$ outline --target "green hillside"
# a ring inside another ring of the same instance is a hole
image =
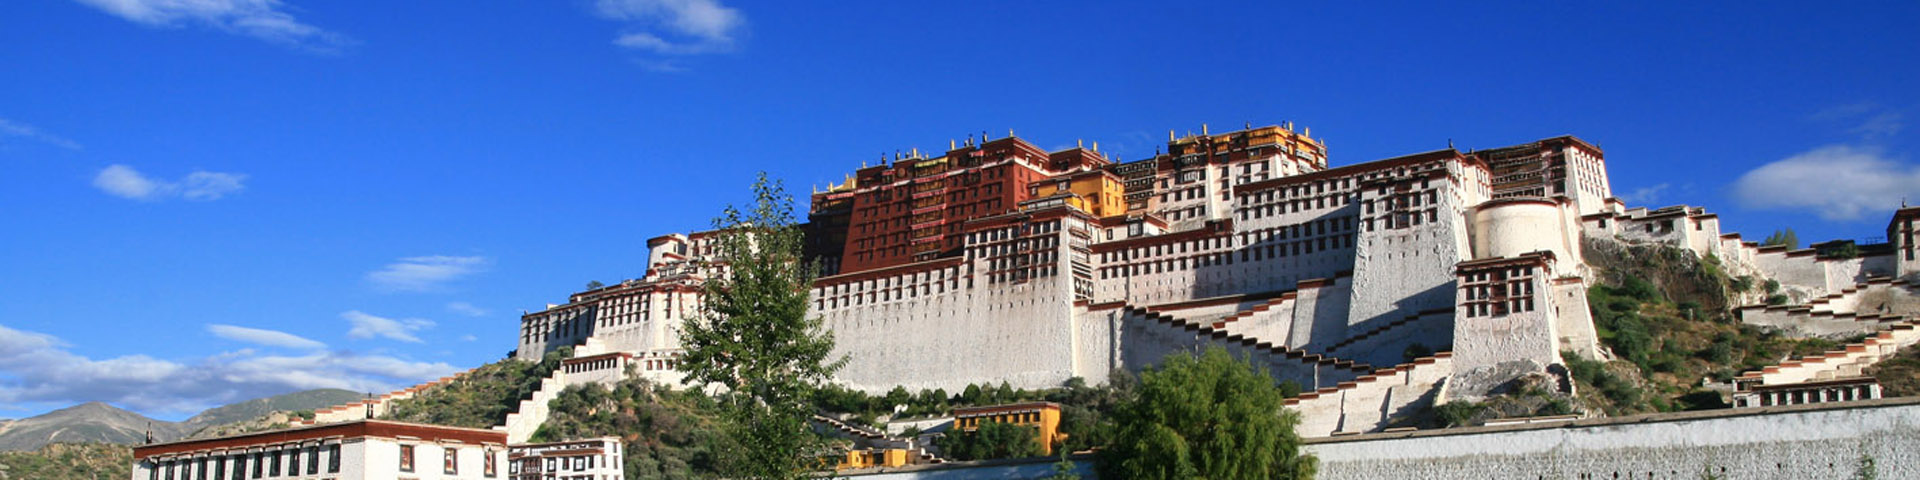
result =
[[[94,443],[53,443],[31,451],[10,451],[0,452],[0,480],[76,480],[125,479],[131,476],[132,454],[131,448],[125,445]]]
[[[652,385],[636,378],[628,378],[609,389],[598,384],[570,387],[550,403],[550,416],[530,440],[540,442],[607,436],[619,436],[624,443],[626,478],[652,478],[679,479],[712,477],[720,473],[718,453],[726,440],[719,435],[719,419],[712,399],[696,390],[675,391]]]
[[[559,366],[561,361],[571,355],[571,348],[562,348],[548,354],[538,363],[509,358],[482,366],[448,383],[434,386],[417,393],[411,398],[393,401],[392,410],[380,418],[399,421],[477,428],[488,428],[500,424],[508,414],[516,410],[520,401],[532,395],[543,379]]]
[[[1825,340],[1788,338],[1770,330],[1741,324],[1728,310],[1739,293],[1762,288],[1754,279],[1728,277],[1712,255],[1701,259],[1688,250],[1656,245],[1631,245],[1589,242],[1585,255],[1602,280],[1590,290],[1588,299],[1596,328],[1604,345],[1614,353],[1616,360],[1605,363],[1570,358],[1568,367],[1579,386],[1583,403],[1611,415],[1726,407],[1720,393],[1701,388],[1703,380],[1722,384],[1742,372],[1772,365],[1791,357],[1817,353],[1848,342]]]

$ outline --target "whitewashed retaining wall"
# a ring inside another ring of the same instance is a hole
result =
[[[1877,479],[1920,478],[1920,421],[1920,399],[1905,398],[1857,402],[1654,415],[1540,424],[1346,436],[1308,440],[1304,448],[1319,459],[1318,480],[1459,478],[1466,479],[1696,479],[1701,478],[1760,479],[1858,478],[1867,460]],[[842,472],[838,475],[862,480],[1037,479],[1051,475],[1052,458],[992,461]],[[1073,457],[1076,473],[1089,480],[1094,480],[1094,455]]]
[[[1877,478],[1920,478],[1920,420],[1920,399],[1905,398],[1840,404],[1826,404],[1627,417],[1544,424],[1485,427],[1406,433],[1388,433],[1310,440],[1306,448],[1320,459],[1319,480],[1468,478],[1481,479],[1652,478],[1693,479],[1697,478],[1764,479],[1855,478],[1864,459],[1872,462]]]
[[[943,388],[953,392],[970,384],[998,384],[1005,380],[1018,389],[1054,387],[1079,373],[1104,373],[1107,369],[1095,364],[1086,372],[1075,372],[1075,358],[1094,360],[1100,355],[1075,355],[1075,336],[1096,336],[1102,333],[1097,325],[1083,325],[1075,320],[1069,276],[1044,277],[1024,284],[1000,284],[955,290],[920,297],[823,312],[827,327],[835,333],[835,356],[845,355],[849,362],[834,378],[848,387],[871,392],[883,392],[900,385],[911,391]]]

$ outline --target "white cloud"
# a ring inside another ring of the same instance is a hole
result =
[[[1904,130],[1904,117],[1902,113],[1885,108],[1871,102],[1864,102],[1834,106],[1817,112],[1811,118],[1817,121],[1846,124],[1847,132],[1867,139],[1874,139],[1894,135]]]
[[[287,11],[287,6],[279,0],[75,0],[81,3],[129,21],[153,27],[176,27],[186,24],[195,24],[318,52],[332,52],[351,43],[346,37],[299,21]]]
[[[326,345],[320,342],[284,332],[273,330],[259,329],[219,324],[211,324],[207,326],[208,331],[219,337],[232,340],[268,346],[273,346],[300,349],[324,349]]]
[[[127,165],[115,164],[102,169],[95,177],[92,182],[95,187],[109,194],[134,200],[155,201],[178,197],[193,201],[212,201],[243,190],[246,175],[233,173],[198,171],[192,172],[177,182],[152,178]]]
[[[5,118],[0,118],[0,137],[17,137],[41,142],[71,150],[79,150],[83,148],[79,143],[62,137],[44,132],[30,125],[9,120]]]
[[[716,0],[596,0],[594,10],[598,16],[611,20],[626,22],[629,28],[613,41],[617,46],[669,55],[687,55],[720,52],[732,49],[746,21],[737,9],[722,5]]]
[[[460,336],[460,340],[468,342],[477,341],[478,337],[472,334],[468,334],[461,337]]]
[[[221,404],[313,388],[339,388],[367,392],[382,392],[448,375],[459,370],[442,362],[417,362],[386,356],[337,351],[319,351],[297,356],[264,355],[245,349],[182,362],[136,355],[96,360],[69,352],[69,345],[54,336],[0,326],[0,404],[44,403],[61,406],[90,401],[103,401],[151,414],[184,414]]]
[[[160,189],[160,184],[144,176],[130,167],[116,164],[103,169],[95,178],[93,182],[94,186],[110,194],[131,199],[152,199]]]
[[[469,316],[477,317],[486,315],[488,312],[467,302],[455,301],[447,304],[446,308],[450,311],[464,315]]]
[[[199,201],[216,200],[230,193],[238,192],[244,188],[242,183],[247,176],[239,174],[201,171],[195,171],[188,175],[180,185],[181,195],[186,199]]]
[[[1622,200],[1628,203],[1637,205],[1650,206],[1659,201],[1660,194],[1669,188],[1669,184],[1665,183],[1655,185],[1636,189],[1629,192],[1617,195]]]
[[[349,338],[364,339],[379,337],[414,343],[424,342],[412,333],[434,326],[434,322],[423,319],[391,319],[367,314],[356,310],[342,313],[341,317],[349,322],[352,327],[348,333]]]
[[[1855,220],[1870,211],[1889,210],[1897,206],[1903,197],[1920,198],[1920,166],[1889,159],[1880,148],[1843,145],[1831,145],[1818,148],[1761,166],[1741,176],[1733,185],[1733,195],[1745,207],[1763,209],[1807,209],[1827,220]]]
[[[1900,132],[1904,127],[1903,118],[1901,114],[1893,112],[1881,112],[1862,119],[1859,124],[1849,130],[1849,132],[1868,138],[1874,138],[1894,135]]]
[[[490,263],[489,259],[481,256],[456,256],[437,255],[433,256],[405,257],[367,275],[368,280],[384,290],[391,291],[430,291],[440,288],[447,283],[485,270]]]

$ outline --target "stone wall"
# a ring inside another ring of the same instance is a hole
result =
[[[1341,433],[1358,433],[1380,431],[1396,418],[1408,418],[1420,411],[1433,407],[1442,396],[1446,379],[1453,373],[1450,353],[1442,352],[1435,355],[1367,374],[1331,387],[1305,392],[1286,401],[1288,407],[1300,413],[1300,423],[1295,429],[1301,437],[1324,437]]]
[[[1425,348],[1427,352],[1451,351],[1454,340],[1455,316],[1453,309],[1424,312],[1350,337],[1325,349],[1327,355],[1375,365],[1392,365],[1407,360],[1403,354],[1416,344]]]
[[[1555,320],[1560,342],[1560,351],[1571,351],[1590,359],[1599,358],[1600,347],[1597,330],[1593,323],[1588,297],[1588,286],[1584,280],[1578,277],[1553,279],[1551,294],[1555,309]]]
[[[1697,479],[1920,478],[1920,427],[1920,399],[1905,398],[1857,402],[1654,415],[1428,431],[1356,435],[1306,440],[1305,450],[1319,458],[1318,480],[1463,478],[1528,480],[1543,479]],[[871,480],[988,478],[1039,479],[1052,475],[1051,457],[983,462],[968,462],[840,472],[841,476]],[[1094,480],[1095,456],[1084,455],[1071,458],[1080,477]]]
[[[1560,363],[1561,336],[1558,331],[1559,315],[1548,276],[1554,271],[1552,257],[1542,253],[1507,259],[1487,259],[1461,264],[1458,317],[1453,328],[1454,371],[1458,374],[1449,384],[1449,399],[1476,399],[1517,376]]]
[[[1745,324],[1774,328],[1796,338],[1817,337],[1836,339],[1875,332],[1906,319],[1920,318],[1920,288],[1906,281],[1887,278],[1876,278],[1813,300],[1803,305],[1751,305],[1736,309],[1741,320]]]
[[[1792,306],[1748,306],[1738,310],[1741,322],[1745,324],[1773,328],[1792,338],[1805,338],[1814,337],[1830,339],[1842,339],[1875,332],[1899,322],[1901,318],[1896,316],[1860,315],[1851,312],[1839,313],[1828,311],[1809,311],[1806,307]]]
[[[912,391],[943,388],[953,392],[970,384],[1008,382],[1016,388],[1055,387],[1074,375],[1076,333],[1099,335],[1098,328],[1077,331],[1068,277],[1054,277],[1042,281],[962,290],[894,302],[825,312],[826,326],[835,333],[835,356],[845,355],[849,362],[836,376],[836,380],[858,390],[884,392],[898,385]]]
[[[1452,240],[1454,227],[1443,225],[1429,225],[1375,234],[1363,234],[1360,243],[1360,257],[1353,280],[1353,294],[1350,304],[1350,328],[1362,330],[1372,328],[1374,322],[1390,322],[1419,311],[1446,307],[1452,304],[1454,287],[1452,269],[1462,258],[1463,249]]]
[[[1765,277],[1776,281],[1781,285],[1783,292],[1792,296],[1795,302],[1805,301],[1809,297],[1822,296],[1832,292],[1826,289],[1829,285],[1827,267],[1818,260],[1814,251],[1810,249],[1789,251],[1783,247],[1760,247],[1754,257],[1756,267]]]
[[[1864,376],[1866,368],[1882,360],[1894,356],[1901,349],[1920,342],[1920,326],[1913,322],[1895,324],[1859,342],[1845,345],[1838,349],[1783,362],[1778,365],[1765,367],[1761,370],[1746,372],[1735,378],[1735,383],[1742,386],[1763,385],[1778,385],[1814,381],[1822,381]]]
[[[1250,359],[1255,367],[1264,369],[1277,381],[1294,381],[1305,389],[1331,387],[1370,372],[1372,368],[1366,365],[1296,350],[1231,333],[1227,330],[1216,330],[1204,323],[1191,323],[1179,318],[1134,308],[1125,308],[1105,311],[1116,319],[1118,337],[1117,366],[1135,371],[1157,364],[1166,356],[1172,354],[1197,354],[1211,347],[1221,347],[1236,358]]]
[[[1290,347],[1316,351],[1325,349],[1354,335],[1349,326],[1351,306],[1350,301],[1354,297],[1353,278],[1349,276],[1339,276],[1327,281],[1303,286],[1297,293],[1293,318],[1294,323],[1286,342]]]
[[[1320,459],[1320,480],[1465,478],[1488,479],[1591,478],[1764,479],[1856,478],[1867,461],[1878,478],[1920,478],[1920,421],[1920,399],[1907,398],[1846,403],[1649,415],[1552,423],[1361,435],[1309,440],[1306,449]]]

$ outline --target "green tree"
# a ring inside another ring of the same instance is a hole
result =
[[[1800,248],[1800,243],[1797,235],[1792,228],[1786,228],[1781,230],[1777,230],[1763,241],[1762,245],[1768,246],[1775,245],[1783,245],[1791,250]]]
[[[941,440],[942,451],[959,460],[976,460],[1032,457],[1041,455],[1044,451],[1039,441],[1039,434],[1036,427],[993,421],[984,421],[973,431],[953,431]]]
[[[1184,355],[1169,355],[1157,370],[1150,369],[1141,375],[1137,396],[1119,407],[1114,415],[1118,433],[1099,464],[1102,478],[1145,479],[1311,479],[1318,465],[1315,459],[1299,452],[1300,441],[1295,430],[1298,414],[1284,409],[1282,395],[1270,377],[1249,362],[1236,360],[1223,349],[1213,347],[1197,358]]]
[[[601,288],[605,286],[604,283],[597,280],[590,280],[586,285],[586,289],[591,290]]]
[[[729,476],[762,479],[805,479],[815,463],[810,457],[825,446],[806,424],[812,411],[807,401],[846,361],[829,359],[835,342],[820,318],[807,316],[809,287],[816,269],[802,259],[802,236],[793,219],[793,199],[778,182],[770,181],[763,171],[753,185],[754,203],[744,211],[729,205],[714,222],[716,262],[704,287],[702,311],[684,320],[681,339],[686,352],[680,365],[689,383],[724,386],[728,392],[719,402],[729,435],[740,447],[727,451]]]
[[[896,406],[908,404],[913,398],[911,393],[901,386],[896,386],[885,395],[884,399],[886,409],[890,410]]]

